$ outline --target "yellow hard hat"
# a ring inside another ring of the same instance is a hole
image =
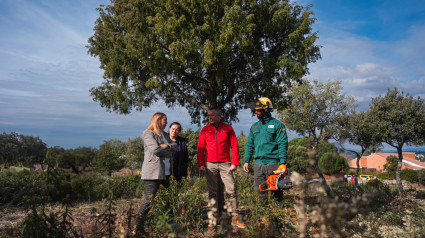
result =
[[[270,99],[266,97],[262,97],[257,100],[248,104],[247,106],[252,109],[258,110],[261,109],[273,109],[272,103]]]

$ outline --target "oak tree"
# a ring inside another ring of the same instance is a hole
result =
[[[396,178],[399,194],[404,192],[401,179],[401,170],[403,162],[403,146],[417,146],[425,144],[425,100],[419,97],[415,98],[408,93],[401,92],[396,88],[392,90],[388,89],[387,93],[383,96],[379,96],[372,99],[370,106],[371,115],[373,116],[374,127],[376,128],[376,135],[378,139],[397,149],[398,157],[398,163],[396,173]]]
[[[237,113],[245,104],[267,92],[266,96],[270,98],[278,109],[283,109],[287,101],[282,95],[290,87],[292,82],[298,82],[309,72],[307,64],[317,61],[320,57],[319,46],[315,44],[317,33],[312,31],[312,25],[315,21],[311,7],[298,5],[287,0],[267,0],[263,1],[249,0],[166,0],[162,1],[144,0],[114,0],[111,5],[100,7],[93,34],[89,39],[88,52],[100,60],[100,68],[104,70],[104,80],[102,85],[90,89],[93,99],[109,111],[121,113],[130,113],[132,109],[141,110],[161,100],[168,107],[182,106],[187,108],[193,123],[200,125],[201,119],[206,120],[206,109],[210,106],[224,109],[222,117],[227,122],[237,121]]]
[[[310,141],[310,148],[315,151],[314,167],[319,176],[322,180],[322,184],[328,196],[333,196],[333,192],[327,183],[318,165],[319,158],[318,147],[320,143],[327,142],[339,130],[338,125],[335,121],[338,116],[343,114],[347,114],[353,111],[355,106],[353,97],[342,94],[342,87],[340,81],[330,81],[326,83],[315,81],[305,81],[304,83],[294,87],[287,95],[292,99],[291,104],[285,109],[278,112],[282,121],[288,129],[293,130],[304,137],[308,137]]]
[[[360,167],[360,158],[365,155],[369,151],[376,151],[382,149],[382,142],[378,139],[376,135],[377,133],[376,129],[378,129],[373,125],[375,124],[370,111],[355,113],[345,114],[341,115],[336,118],[336,122],[338,125],[339,130],[333,137],[339,144],[343,149],[352,153],[356,154],[356,163],[357,167],[355,173],[357,179],[359,173]],[[349,149],[345,144],[347,143],[356,146],[360,146],[360,151]],[[363,191],[359,184],[356,178],[355,185],[359,191]]]
[[[102,145],[100,145],[99,149],[96,154],[96,158],[94,164],[97,170],[101,172],[106,172],[110,177],[112,174],[112,172],[117,171],[121,169],[125,166],[126,162],[126,156],[125,154],[126,144],[120,140],[116,139],[106,140]]]

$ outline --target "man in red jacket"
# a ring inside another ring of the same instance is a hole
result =
[[[221,113],[220,109],[214,108],[208,109],[208,116],[210,124],[206,125],[201,131],[198,143],[197,154],[198,165],[201,172],[206,172],[206,176],[210,200],[209,205],[212,209],[213,205],[217,209],[217,196],[219,180],[220,176],[225,186],[226,192],[230,195],[228,201],[231,204],[226,209],[233,214],[232,224],[240,228],[244,228],[244,224],[238,221],[237,216],[237,202],[235,180],[233,174],[239,164],[239,152],[237,140],[235,133],[232,127],[226,124],[221,121]],[[216,221],[210,218],[210,227],[216,225]],[[230,158],[230,147],[232,150],[232,161]]]

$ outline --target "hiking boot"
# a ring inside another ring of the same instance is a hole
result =
[[[245,224],[244,223],[239,221],[238,219],[238,215],[237,217],[236,215],[232,217],[232,224],[233,226],[237,226],[239,228],[245,228]]]

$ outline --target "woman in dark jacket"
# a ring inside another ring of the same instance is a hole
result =
[[[188,151],[187,146],[188,140],[185,138],[179,136],[180,133],[182,129],[181,124],[177,122],[174,122],[170,124],[169,131],[169,135],[171,140],[178,145],[178,146],[177,150],[173,153],[172,158],[172,174],[175,178],[176,180],[180,182],[181,181],[183,177],[187,177],[188,157]]]

